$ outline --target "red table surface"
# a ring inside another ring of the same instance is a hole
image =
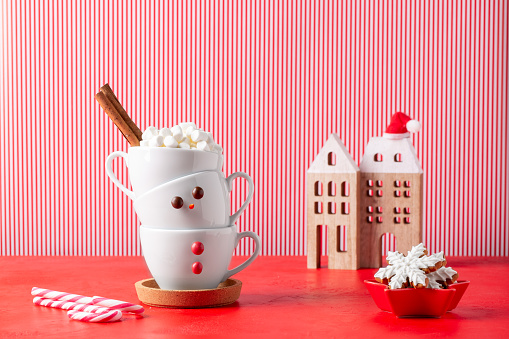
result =
[[[347,336],[380,338],[405,337],[417,334],[471,338],[506,336],[509,329],[509,258],[448,258],[449,265],[458,271],[460,278],[472,282],[456,309],[439,319],[400,319],[377,308],[362,281],[373,277],[375,269],[351,271],[320,269],[306,269],[306,257],[260,257],[249,267],[234,277],[243,282],[241,297],[234,304],[220,308],[200,309],[166,309],[146,306],[143,318],[125,315],[118,323],[94,324],[68,320],[66,311],[33,305],[30,291],[34,286],[89,296],[95,295],[138,303],[134,282],[151,277],[142,257],[0,257],[0,338],[13,336],[102,337],[150,338],[188,335],[273,337],[278,336],[317,337],[343,337]],[[233,264],[239,264],[244,258],[234,257]]]

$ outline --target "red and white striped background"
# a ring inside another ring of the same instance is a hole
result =
[[[506,1],[265,1],[106,1],[82,1],[23,0],[0,2],[1,75],[0,88],[0,255],[137,255],[141,253],[137,231],[138,223],[130,200],[111,184],[104,172],[104,160],[111,151],[126,150],[128,145],[92,97],[102,84],[109,82],[139,127],[168,126],[187,119],[210,131],[225,148],[226,174],[241,170],[251,174],[256,184],[255,199],[238,223],[241,230],[254,230],[263,240],[263,255],[303,255],[305,251],[305,171],[331,132],[337,132],[358,162],[370,137],[381,135],[392,112],[400,110],[423,122],[423,131],[412,138],[425,172],[424,240],[432,252],[444,249],[447,255],[509,255],[508,224],[508,68],[508,5]],[[233,192],[234,207],[240,205],[247,191],[244,183],[238,181]],[[126,183],[127,171],[120,162],[115,169]],[[236,254],[247,254],[253,244],[244,242]]]

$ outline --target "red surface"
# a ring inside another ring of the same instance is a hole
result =
[[[92,296],[97,295],[132,302],[138,302],[134,286],[135,281],[150,277],[142,257],[0,257],[0,337],[45,335],[83,337],[166,337],[170,334],[178,335],[199,334],[210,336],[224,334],[231,336],[276,336],[285,335],[318,337],[322,336],[403,337],[413,334],[430,334],[438,336],[485,337],[504,337],[509,327],[509,292],[507,285],[509,274],[509,258],[448,258],[448,264],[459,272],[459,279],[470,280],[470,285],[456,309],[439,319],[400,319],[377,308],[362,281],[371,278],[376,270],[342,271],[325,269],[307,270],[305,257],[260,257],[249,268],[234,276],[243,282],[242,292],[238,301],[230,306],[212,309],[181,310],[147,307],[143,317],[125,316],[121,322],[106,324],[89,324],[69,320],[65,311],[32,305],[30,291],[33,286]],[[246,258],[235,256],[233,264],[238,264]]]

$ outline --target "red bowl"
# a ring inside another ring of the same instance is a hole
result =
[[[450,289],[455,289],[456,291],[452,300],[450,304],[449,303],[448,311],[450,311],[456,308],[459,302],[464,294],[466,290],[469,285],[469,281],[457,281],[457,282],[451,285],[450,284]]]
[[[374,280],[364,280],[365,284],[377,306],[382,310],[390,312],[399,317],[440,317],[447,311],[454,309],[459,302],[469,284],[469,281],[461,281],[451,285],[449,289],[397,289],[391,290],[387,288],[387,285],[379,283]]]
[[[392,312],[392,308],[387,297],[384,292],[387,287],[387,285],[379,283],[375,280],[371,279],[369,280],[364,280],[364,282],[377,307],[384,311]]]

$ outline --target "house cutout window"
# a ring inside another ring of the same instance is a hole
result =
[[[332,181],[329,181],[328,186],[328,195],[331,196],[336,196],[336,183]]]
[[[374,161],[377,162],[381,162],[383,161],[383,157],[381,153],[376,153],[374,156]]]
[[[404,219],[404,223],[406,224],[410,224],[410,218],[409,217],[405,217]]]
[[[405,181],[404,183],[405,187],[411,187],[411,182],[409,181]]]
[[[381,206],[379,206],[376,208],[377,212],[378,213],[383,213],[383,207]]]
[[[405,207],[404,209],[404,213],[406,214],[410,214],[410,208],[409,207]]]
[[[383,217],[381,216],[380,216],[376,217],[377,224],[378,223],[382,223],[383,221]]]
[[[367,196],[372,197],[373,195],[373,190],[369,189],[368,191],[367,189]]]
[[[341,185],[341,194],[343,197],[347,197],[350,196],[350,184],[348,182],[344,181],[343,181]]]
[[[348,215],[350,212],[350,204],[347,202],[342,202],[341,205],[342,210],[342,214]]]
[[[367,218],[367,222],[370,223],[374,222],[373,221],[373,217],[372,216],[368,216]]]
[[[315,214],[322,214],[323,212],[323,203],[321,202],[315,202],[314,211],[315,209]]]
[[[382,197],[383,195],[383,191],[381,190],[377,190],[377,195],[378,197]]]
[[[410,197],[411,195],[410,191],[405,191],[405,195],[404,193],[405,197]]]
[[[321,181],[316,181],[314,185],[314,188],[315,196],[322,196],[323,192],[323,185]]]
[[[367,180],[367,186],[369,187],[373,187],[373,180]]]
[[[331,166],[335,166],[336,164],[336,154],[333,152],[329,152],[328,155],[328,165]]]
[[[376,183],[377,186],[379,187],[383,187],[383,181],[381,180],[377,180]]]
[[[317,261],[317,267],[321,267],[321,256],[326,254],[327,248],[327,226],[325,225],[317,225],[316,230],[316,247]]]
[[[336,203],[334,202],[328,202],[328,214],[336,214]]]
[[[394,157],[394,161],[397,162],[402,162],[402,158],[401,153],[396,153]]]
[[[396,251],[396,237],[391,233],[383,233],[380,239],[380,242],[382,257],[386,256],[388,253],[388,251]]]
[[[401,222],[401,218],[400,217],[396,217],[395,216],[394,221],[396,224],[400,224]]]
[[[399,207],[395,207],[394,209],[394,213],[399,214],[401,213],[401,208]]]
[[[396,197],[400,197],[401,195],[401,191],[397,190],[395,191],[394,192],[394,196]]]
[[[395,188],[396,187],[400,187],[401,185],[401,181],[398,180],[394,181]]]
[[[345,225],[338,225],[336,231],[336,238],[337,236],[336,243],[336,252],[346,252],[347,250],[347,230]]]
[[[369,213],[373,213],[373,206],[367,206],[367,212]]]

